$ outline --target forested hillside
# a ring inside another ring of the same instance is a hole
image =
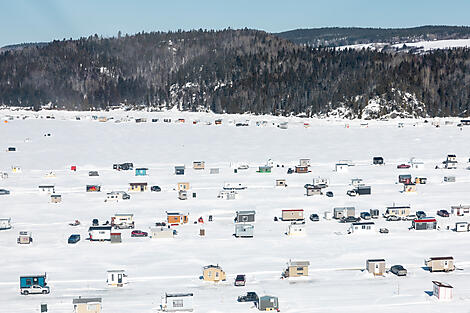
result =
[[[327,46],[340,46],[373,43],[396,43],[437,40],[458,39],[463,39],[470,38],[470,27],[462,26],[423,26],[411,28],[356,28],[352,27],[348,28],[337,27],[325,28],[299,29],[278,33],[276,35],[298,44],[308,45],[312,47]]]
[[[361,116],[364,109],[374,103],[380,103],[380,109],[371,117],[377,117],[394,112],[407,112],[411,116],[441,116],[466,114],[470,106],[470,49],[440,50],[425,55],[397,54],[353,50],[337,51],[331,48],[312,49],[261,31],[246,30],[199,31],[160,33],[142,33],[130,36],[102,39],[97,36],[75,40],[55,41],[45,46],[27,46],[20,50],[5,51],[0,56],[0,103],[9,106],[40,106],[49,103],[59,108],[86,110],[117,105],[160,108],[170,108],[176,105],[182,110],[211,110],[215,112],[250,112],[258,114],[325,114],[339,108],[344,109],[347,117]]]

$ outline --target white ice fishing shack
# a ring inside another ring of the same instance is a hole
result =
[[[122,287],[127,284],[128,284],[128,277],[124,270],[108,270],[107,273],[107,285],[110,287]]]
[[[111,234],[112,226],[90,226],[88,231],[89,235],[89,240],[92,241],[111,241]]]
[[[191,312],[193,311],[193,293],[167,293],[160,299],[162,300],[160,309],[164,312],[178,312],[182,311]]]
[[[0,230],[6,230],[11,229],[11,218],[0,218]]]

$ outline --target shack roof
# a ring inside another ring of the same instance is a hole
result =
[[[442,282],[436,281],[432,281],[433,283],[434,284],[440,287],[451,288],[453,288],[450,284]]]
[[[100,303],[102,302],[102,298],[75,298],[77,299],[73,299],[73,304],[79,304],[96,303]]]

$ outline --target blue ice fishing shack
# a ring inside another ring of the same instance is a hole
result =
[[[42,287],[44,287],[47,285],[46,280],[46,274],[42,274],[44,275],[35,275],[21,276],[20,279],[20,288],[28,288],[34,285],[38,285]]]
[[[136,168],[135,172],[135,176],[146,176],[147,174],[147,172],[148,168]]]

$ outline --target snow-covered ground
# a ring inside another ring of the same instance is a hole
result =
[[[368,121],[368,127],[360,126],[365,121],[317,120],[239,115],[222,115],[167,112],[161,113],[112,111],[103,113],[52,112],[29,113],[1,110],[0,115],[0,171],[8,172],[9,178],[0,181],[0,187],[11,191],[10,195],[0,196],[0,217],[11,217],[13,229],[0,232],[0,312],[38,312],[41,303],[47,303],[51,312],[71,312],[73,297],[103,297],[103,313],[156,312],[164,292],[194,292],[194,312],[257,312],[252,303],[237,303],[238,296],[250,291],[279,297],[281,312],[463,312],[467,312],[470,301],[470,251],[468,247],[470,233],[458,233],[444,229],[458,221],[469,221],[468,217],[438,218],[440,231],[409,231],[411,222],[388,222],[381,218],[375,221],[378,227],[388,227],[390,234],[347,235],[348,225],[321,218],[319,222],[306,221],[306,237],[289,237],[285,235],[289,223],[273,220],[284,209],[303,208],[307,218],[312,212],[320,215],[341,206],[356,206],[356,214],[376,207],[382,213],[390,205],[411,205],[413,210],[423,210],[433,217],[438,209],[450,209],[451,205],[470,204],[470,171],[465,169],[470,155],[470,128],[440,125],[439,129],[422,120]],[[165,211],[190,212],[190,224],[177,227],[178,235],[173,239],[130,238],[130,230],[123,230],[122,244],[98,243],[85,240],[92,219],[107,220],[116,213],[134,213],[137,229],[147,231],[154,223],[166,219]],[[51,294],[24,296],[19,294],[19,275],[47,273]],[[397,277],[391,274],[376,278],[362,270],[368,258],[385,258],[387,267],[400,263],[408,269],[408,277]],[[255,236],[251,239],[233,238],[235,211],[256,209]],[[105,204],[106,192],[127,189],[129,182],[145,182],[162,187],[162,192],[131,193],[131,200]],[[434,256],[453,256],[459,270],[449,273],[431,273],[423,269],[425,259]],[[329,178],[335,197],[318,196],[306,197],[303,186],[317,176]],[[289,259],[310,262],[310,276],[302,279],[279,279]],[[454,300],[440,303],[424,292],[431,291],[433,279],[454,285]],[[227,281],[217,284],[200,281],[202,266],[218,263],[227,273]],[[401,185],[396,184],[398,174],[428,177],[427,185],[418,185],[417,194],[403,194]],[[107,288],[106,271],[111,269],[126,269],[130,282],[126,287],[117,289]],[[216,197],[225,182],[244,183],[249,187],[235,200],[221,200]],[[350,180],[357,177],[372,187],[372,195],[350,198],[346,194]],[[133,171],[114,171],[112,164],[132,161],[135,167],[149,167],[148,177],[135,177]],[[38,184],[54,184],[64,200],[59,204],[50,203],[48,195],[39,192]],[[198,197],[183,201],[177,198],[176,183],[188,181]],[[300,158],[312,159],[311,174],[286,174],[287,168],[298,164]],[[457,170],[434,169],[449,154],[456,154],[460,163]],[[396,165],[407,162],[412,156],[424,160],[425,168],[421,170],[396,169]],[[345,158],[357,164],[346,173],[334,173],[334,163]],[[32,231],[34,241],[32,245],[17,245],[16,238],[21,230]],[[257,166],[265,164],[269,158],[275,163],[272,173],[256,173]],[[247,287],[233,287],[233,279],[238,274],[247,274]],[[148,117],[148,122],[138,124],[133,121],[116,123],[116,119],[125,120],[124,116]],[[200,225],[192,224],[200,215],[205,219],[206,237],[199,237]],[[101,183],[101,193],[85,193],[85,185]],[[67,237],[78,232],[83,239],[75,245],[67,245]],[[174,176],[174,165],[186,164],[185,176]],[[206,161],[206,170],[192,170],[192,161]],[[385,166],[371,166],[373,156],[384,156]],[[92,115],[115,117],[107,122],[99,122],[86,117]],[[234,173],[233,168],[239,163],[247,163],[251,168]],[[275,179],[286,178],[288,187],[274,187]],[[456,175],[456,183],[443,183],[444,175]],[[249,127],[237,127],[229,121],[244,122],[249,119]],[[280,121],[289,121],[288,130],[275,127]],[[99,170],[100,177],[88,177],[88,170]],[[22,166],[22,173],[11,173],[11,166]],[[78,228],[67,225],[76,219],[83,223]],[[209,168],[220,167],[220,174],[209,174]],[[256,121],[267,120],[267,126],[256,126]],[[178,117],[186,118],[185,124],[173,122]],[[213,125],[216,118],[223,118],[222,125]],[[9,146],[17,147],[17,152],[5,152]],[[45,178],[50,171],[55,172],[56,178]],[[162,123],[163,118],[172,118],[172,123]],[[70,171],[70,165],[77,165],[77,172]],[[215,221],[207,222],[208,215],[213,215]],[[4,123],[8,116],[19,117]],[[397,128],[398,121],[405,123],[403,128]],[[45,115],[54,115],[56,119],[46,119]],[[32,117],[22,120],[23,113]]]
[[[455,39],[451,40],[440,40],[426,41],[412,42],[408,42],[393,44],[392,47],[397,48],[402,48],[404,44],[408,47],[412,47],[421,48],[422,51],[427,51],[439,49],[445,49],[466,47],[470,47],[470,39]],[[382,43],[380,42],[378,43],[359,44],[353,45],[347,45],[338,47],[339,50],[351,49],[355,49],[360,50],[364,48],[365,49],[379,50],[380,51],[386,46],[391,45],[388,43]]]

